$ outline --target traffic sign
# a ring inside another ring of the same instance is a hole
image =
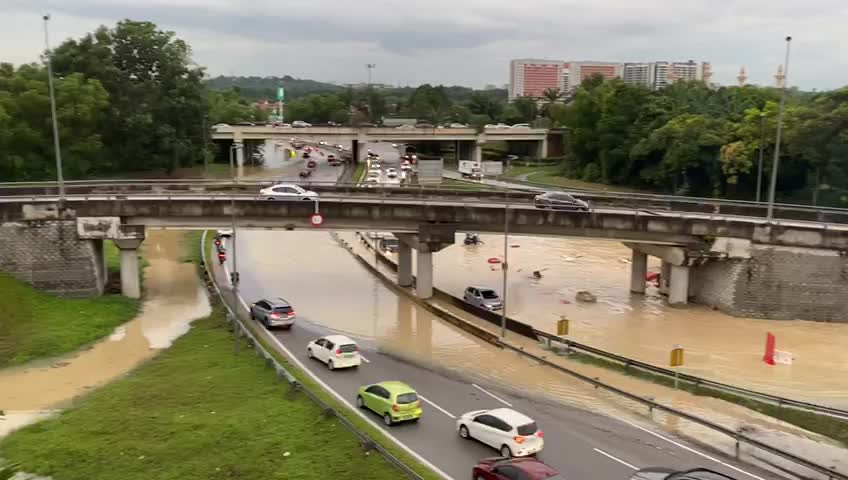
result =
[[[284,89],[283,87],[279,87],[277,90],[277,100],[280,101],[284,100]]]
[[[314,226],[320,226],[323,222],[323,218],[321,214],[320,213],[316,213],[310,216],[310,223]]]

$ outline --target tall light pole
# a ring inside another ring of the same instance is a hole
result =
[[[759,203],[761,199],[761,192],[762,174],[764,155],[765,130],[766,116],[765,111],[760,113],[761,134],[759,150],[758,171],[757,175],[756,198],[756,202]]]
[[[368,86],[371,86],[372,82],[372,71],[376,66],[376,64],[372,64],[370,63],[365,65],[368,70]]]
[[[505,339],[506,331],[507,287],[508,255],[508,242],[509,220],[508,210],[509,204],[509,189],[505,189],[505,194],[504,223],[504,234],[503,238],[504,242],[504,257],[502,265],[503,279],[502,297],[501,326],[501,337]]]
[[[50,15],[46,13],[43,17],[44,25],[45,53],[48,77],[48,82],[51,110],[54,146],[57,175],[57,181],[59,192],[60,201],[64,201],[65,197],[65,193],[62,164],[58,124],[56,112],[56,105],[52,69],[51,53],[50,48],[48,32],[48,23],[50,19]]]
[[[783,122],[783,117],[785,105],[786,91],[788,83],[789,63],[790,49],[792,37],[788,35],[785,39],[786,43],[785,59],[784,80],[782,87],[780,104],[779,108],[775,148],[772,171],[767,212],[767,221],[772,221],[773,214],[779,159]]]
[[[207,143],[208,115],[204,114],[203,118],[202,129],[202,150],[204,170],[204,178],[208,178],[208,170],[207,147]]]

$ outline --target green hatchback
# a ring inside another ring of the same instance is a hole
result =
[[[422,415],[421,402],[415,390],[405,383],[397,381],[387,381],[360,387],[356,401],[359,408],[367,408],[382,416],[385,424],[390,425],[398,422],[409,421],[418,421]]]

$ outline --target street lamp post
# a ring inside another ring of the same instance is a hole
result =
[[[365,65],[368,70],[368,86],[371,86],[372,80],[372,71],[376,66],[376,64],[372,64],[370,63]]]
[[[784,82],[782,86],[780,104],[779,108],[775,148],[771,178],[767,214],[767,221],[772,221],[773,214],[779,159],[783,122],[783,118],[786,96],[786,88],[788,83],[789,63],[790,49],[792,37],[788,35],[785,39],[786,43],[784,77]]]
[[[48,32],[48,23],[51,15],[47,14],[43,16],[44,23],[45,53],[47,68],[49,93],[51,109],[54,147],[57,175],[57,181],[59,192],[60,201],[64,201],[65,197],[65,192],[59,135],[53,79],[51,55]]]
[[[202,150],[204,170],[204,178],[208,177],[208,170],[207,147],[207,133],[208,115],[203,115],[202,132]]]
[[[237,237],[238,235],[236,227],[236,213],[234,197],[231,197],[231,225],[232,233],[233,263],[233,270],[231,273],[231,283],[235,297],[238,298],[238,288],[240,281],[237,262]]]
[[[509,189],[505,189],[505,194],[504,223],[504,256],[502,265],[503,279],[503,292],[501,318],[501,337],[505,339],[506,331],[506,320],[507,298],[507,290],[508,286],[507,282],[508,262],[508,252],[509,210]]]
[[[761,191],[762,175],[764,155],[765,129],[766,115],[763,111],[760,115],[761,125],[761,134],[759,150],[758,168],[756,192],[756,202],[759,203],[761,199]]]

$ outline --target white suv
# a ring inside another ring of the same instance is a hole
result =
[[[542,450],[544,446],[543,433],[532,419],[514,410],[507,408],[497,408],[499,409],[473,411],[463,414],[457,421],[457,429],[460,436],[465,439],[475,439],[499,451],[501,456],[506,458],[527,456],[535,454]]]

